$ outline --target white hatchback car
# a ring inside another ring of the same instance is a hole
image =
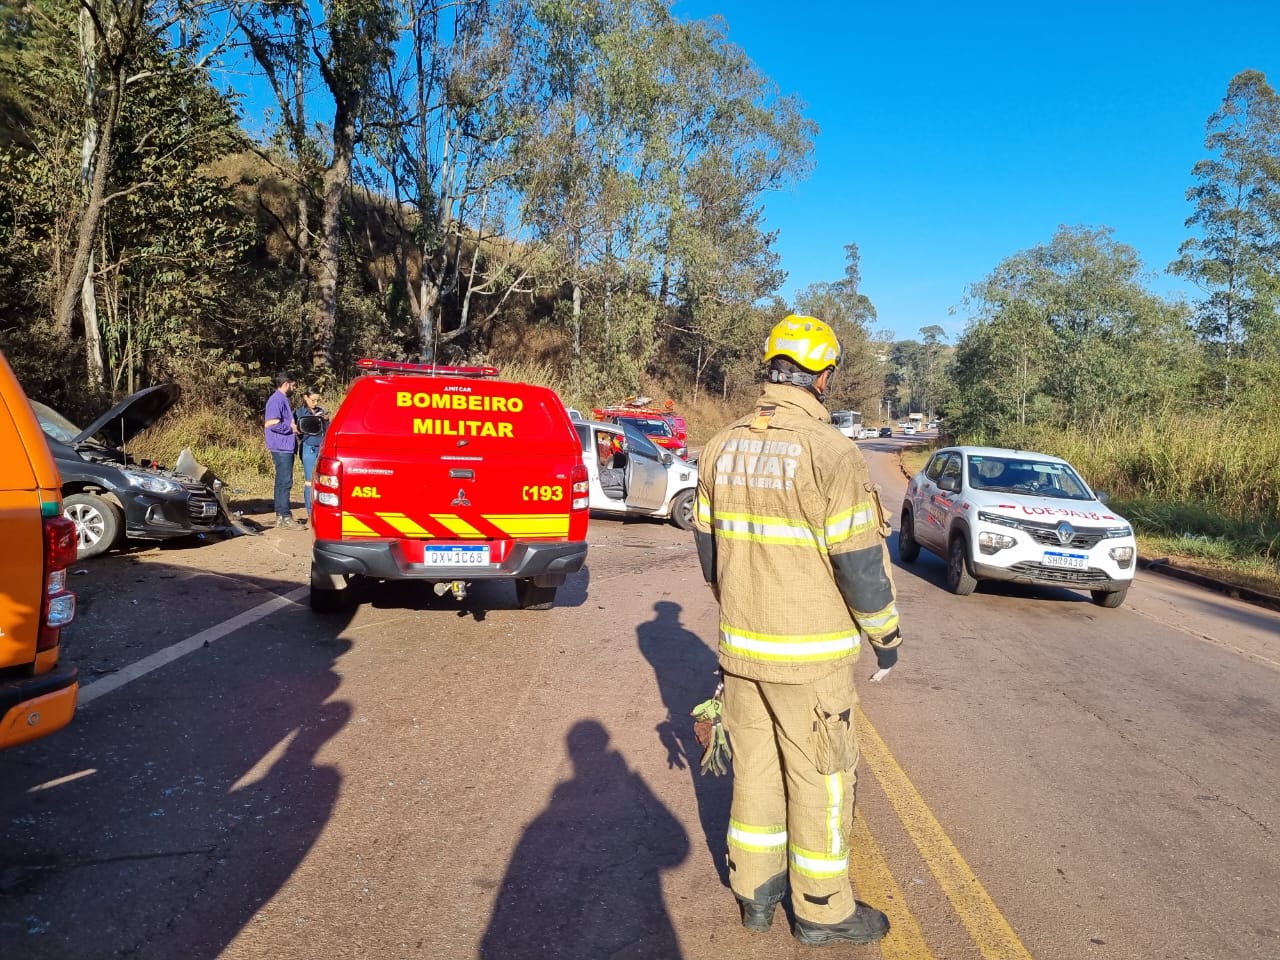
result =
[[[589,477],[589,507],[591,511],[618,517],[645,516],[670,520],[682,529],[693,529],[693,507],[698,478],[697,466],[659,447],[632,420],[615,423],[581,420],[573,423],[581,445]]]
[[[1002,580],[1088,590],[1094,602],[1104,607],[1119,607],[1135,575],[1136,543],[1130,523],[1106,507],[1066,460],[1038,453],[986,447],[957,446],[940,449],[910,482],[902,509],[898,554],[903,563],[915,562],[922,547],[947,560],[947,585],[955,595],[969,595],[981,579]]]

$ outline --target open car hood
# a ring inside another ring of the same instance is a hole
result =
[[[72,441],[73,445],[82,443],[95,436],[99,436],[111,446],[120,446],[153,424],[178,401],[181,395],[181,387],[176,383],[167,383],[146,388],[121,401],[86,427]]]

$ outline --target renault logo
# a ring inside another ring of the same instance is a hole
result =
[[[456,498],[451,502],[451,506],[460,507],[469,507],[472,505],[465,495],[465,490],[460,488]]]
[[[1066,545],[1072,541],[1074,534],[1074,529],[1068,522],[1064,521],[1057,526],[1056,530],[1057,536],[1061,544]]]

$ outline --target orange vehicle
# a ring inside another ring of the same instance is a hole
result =
[[[513,580],[520,608],[545,610],[553,605],[557,588],[586,561],[590,482],[577,435],[561,399],[549,388],[498,379],[493,367],[457,367],[361,360],[366,375],[356,380],[331,420],[313,476],[313,550],[310,605],[317,610],[333,610],[344,604],[348,586],[355,580],[419,580],[433,584],[436,594],[464,598],[470,581]]]
[[[0,353],[0,489],[0,635],[0,750],[53,733],[71,721],[78,697],[78,675],[75,667],[59,665],[61,630],[76,614],[76,596],[66,588],[66,568],[77,559],[77,535],[74,523],[62,516],[60,477],[38,421],[10,367]]]

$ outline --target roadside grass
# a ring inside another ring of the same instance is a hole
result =
[[[926,445],[914,445],[903,450],[900,455],[900,460],[904,471],[908,477],[912,477],[921,470],[938,447],[937,442]]]
[[[245,504],[245,500],[261,500],[269,502],[273,495],[274,475],[273,463],[265,447],[261,422],[255,418],[246,417],[242,410],[202,403],[187,403],[181,405],[131,443],[131,448],[171,468],[184,448],[190,448],[197,461],[214,472],[225,483],[233,508],[254,512],[254,508]],[[301,468],[299,464],[296,475],[298,491],[301,485]]]
[[[1165,557],[1179,566],[1280,596],[1280,432],[1263,417],[1242,417],[1228,423],[1216,415],[1192,416],[1169,410],[1143,417],[1103,416],[1086,429],[1037,426],[992,442],[1057,455],[1071,462],[1096,490],[1109,492],[1111,505],[1133,523],[1142,557]]]

